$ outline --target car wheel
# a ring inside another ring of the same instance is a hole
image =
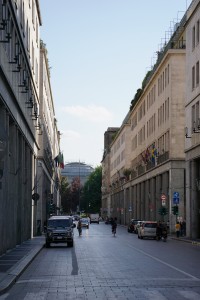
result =
[[[141,236],[141,240],[142,239],[145,237]]]
[[[68,247],[73,247],[73,240],[72,242],[68,242]]]
[[[138,234],[138,239],[140,239],[140,236]]]
[[[48,242],[46,242],[46,248],[49,248],[50,247],[50,243]]]

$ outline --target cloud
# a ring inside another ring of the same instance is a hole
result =
[[[63,108],[65,112],[75,117],[80,118],[94,122],[102,122],[109,121],[113,119],[113,114],[108,111],[105,107],[93,105],[89,105],[85,107],[83,106],[78,105],[76,106],[67,106]]]
[[[64,130],[66,131],[61,131],[62,139],[64,138],[71,139],[78,139],[80,138],[80,134],[76,131],[70,130]]]

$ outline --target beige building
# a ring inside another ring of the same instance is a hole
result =
[[[163,219],[170,222],[170,227],[173,232],[176,220],[176,216],[172,214],[172,207],[177,204],[179,208],[179,219],[185,219],[185,154],[184,152],[185,142],[184,130],[185,118],[185,33],[184,28],[186,17],[185,15],[182,20],[172,35],[169,41],[158,54],[157,62],[152,70],[148,73],[143,82],[143,86],[138,91],[134,99],[131,104],[131,109],[127,117],[125,124],[123,124],[114,140],[110,146],[110,171],[111,185],[110,192],[112,217],[117,217],[119,222],[126,225],[131,218],[135,218],[149,220],[156,220]],[[162,208],[166,208],[167,215],[160,215],[158,211]],[[173,199],[176,194],[176,200]]]
[[[186,100],[185,104],[186,120],[186,129],[185,133],[186,137],[185,142],[186,164],[186,210],[187,232],[188,235],[193,238],[200,238],[200,109],[200,71],[199,67],[200,59],[200,0],[193,0],[190,6],[187,13],[186,36],[186,77]]]

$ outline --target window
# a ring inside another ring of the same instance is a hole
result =
[[[195,87],[195,68],[193,65],[192,70],[192,91]]]
[[[32,0],[32,20],[34,26],[35,24],[35,5],[34,1],[36,0]]]
[[[197,23],[196,36],[196,44],[199,44],[200,34],[200,30],[199,25],[200,27],[200,22],[198,19]]]
[[[195,47],[195,25],[192,29],[192,49],[196,48]]]
[[[199,84],[199,60],[196,64],[196,86],[200,85]]]

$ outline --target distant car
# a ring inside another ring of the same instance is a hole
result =
[[[127,231],[131,233],[134,232],[135,232],[135,227],[138,222],[138,221],[142,221],[138,219],[131,219],[131,220],[127,228]]]
[[[79,215],[73,215],[74,220],[77,221],[81,218],[80,217]]]
[[[138,238],[142,238],[141,239],[148,237],[146,238],[152,238],[156,239],[156,232],[157,226],[157,222],[153,221],[143,221],[138,229]]]
[[[82,227],[87,227],[85,228],[89,229],[89,222],[88,218],[81,218],[81,221]]]
[[[111,224],[112,223],[112,219],[107,217],[105,221],[105,224]]]

